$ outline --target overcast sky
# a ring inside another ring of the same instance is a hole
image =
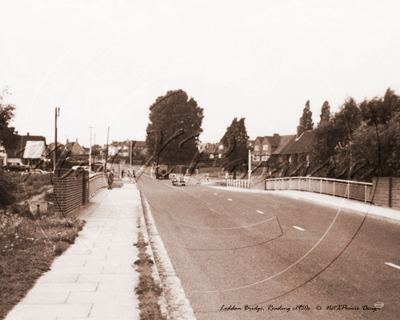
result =
[[[218,142],[235,117],[245,117],[249,138],[275,134],[294,134],[305,104],[309,99],[315,124],[319,121],[320,110],[325,100],[329,101],[332,111],[337,111],[347,97],[354,97],[357,102],[383,95],[389,86],[400,95],[400,1],[340,1],[286,1],[282,0],[270,1],[99,1],[33,1],[1,0],[0,5],[0,90],[6,85],[12,94],[7,101],[16,105],[16,117],[12,124],[20,134],[44,135],[49,143],[54,141],[54,107],[60,107],[58,140],[64,143],[67,139],[89,146],[90,127],[94,127],[92,141],[102,145],[106,143],[107,127],[110,126],[110,141],[131,139],[144,140],[150,104],[169,90],[183,89],[204,108],[203,133],[200,139],[204,142]]]

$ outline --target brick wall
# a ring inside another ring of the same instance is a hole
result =
[[[400,209],[400,177],[380,177],[378,178],[373,178],[373,186],[372,193],[375,191],[373,202],[373,204]]]
[[[89,193],[88,189],[89,179],[89,175],[87,171],[82,171],[78,173],[78,175],[76,171],[71,171],[64,169],[55,172],[53,176],[54,191],[55,201],[55,212],[61,214],[65,216],[72,212],[83,204],[89,203]]]

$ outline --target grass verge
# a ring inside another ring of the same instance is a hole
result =
[[[140,275],[139,278],[139,283],[135,290],[139,297],[140,319],[143,320],[167,320],[162,314],[159,304],[159,299],[162,293],[162,288],[154,280],[152,275],[153,261],[150,256],[146,252],[146,247],[149,245],[144,240],[143,232],[139,231],[138,236],[138,241],[135,245],[139,250],[138,259],[134,262]],[[138,218],[138,225],[140,228],[140,218]]]
[[[14,204],[5,211],[0,211],[0,319],[4,319],[7,314],[26,294],[34,285],[37,279],[44,273],[49,270],[52,263],[55,257],[63,253],[75,240],[85,221],[77,220],[71,220],[53,215],[51,208],[46,215],[34,216],[30,213],[28,205],[18,205]]]

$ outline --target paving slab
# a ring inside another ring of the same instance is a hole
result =
[[[86,224],[73,245],[62,255],[55,259],[49,271],[40,277],[24,299],[12,309],[4,320],[31,319],[55,320],[82,319],[139,319],[139,303],[138,298],[134,290],[139,280],[139,274],[132,265],[138,258],[138,249],[132,245],[137,242],[138,233],[137,222],[138,217],[142,217],[142,209],[139,191],[134,184],[127,184],[120,188],[115,188],[111,190],[101,189],[91,200],[89,205],[81,208],[73,215],[86,220]]]

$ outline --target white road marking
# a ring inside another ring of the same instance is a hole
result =
[[[228,198],[229,201],[234,201],[232,199]]]
[[[295,226],[292,227],[301,231],[305,231],[305,229]]]
[[[257,210],[258,213],[263,214],[264,214],[264,212]]]
[[[400,269],[400,266],[390,263],[384,263],[387,265],[391,266],[395,268]]]
[[[217,193],[214,193],[214,195],[217,195]]]

